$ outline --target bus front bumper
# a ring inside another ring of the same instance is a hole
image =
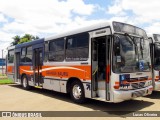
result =
[[[121,91],[123,90],[115,91],[114,90],[114,95],[113,102],[115,103],[122,102],[123,101],[132,99],[138,97],[145,96],[151,94],[153,90],[153,86],[149,86],[141,89],[133,90],[123,91],[125,90]]]
[[[157,91],[155,90],[160,90],[160,82],[155,82],[155,85],[154,90]]]

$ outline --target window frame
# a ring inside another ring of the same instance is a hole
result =
[[[8,50],[8,56],[7,61],[9,62],[6,62],[11,64],[14,63],[14,50],[13,48],[12,50]],[[10,52],[13,52],[12,56],[13,58],[12,62],[11,63],[9,58],[11,57]]]
[[[73,35],[67,37],[66,42],[65,56],[65,60],[69,62],[69,61],[73,62],[72,61],[87,61],[89,58],[89,41],[90,37],[89,39],[89,33],[87,32],[82,32],[84,33],[80,33]],[[82,57],[84,58],[79,58],[77,56],[78,56],[77,51],[80,49],[84,49],[82,48],[87,48],[88,49],[87,52],[87,56],[86,60],[84,60],[86,58]],[[76,54],[76,56],[75,58],[71,57],[74,58],[69,60],[70,59],[66,59],[67,57],[67,50],[70,50],[75,51],[77,52],[73,54]],[[76,46],[72,47],[73,48],[68,48],[67,44],[68,46],[68,40],[70,39],[73,38],[73,40],[76,40]],[[86,46],[78,46],[78,42],[82,39],[84,39],[82,38],[86,39],[87,43]],[[87,35],[84,37],[85,36],[81,37],[79,36],[83,36],[81,35]],[[83,59],[81,60],[79,59]]]
[[[31,46],[27,46],[26,49],[25,62],[28,63],[32,63],[33,53],[33,47]],[[26,56],[31,56],[31,57],[30,61],[26,61],[26,60],[28,57]],[[28,48],[31,48],[31,50],[28,50]],[[28,52],[28,51],[30,51],[29,55]]]
[[[63,62],[65,59],[65,39],[63,38],[57,38],[59,39],[54,39],[50,41],[49,42],[47,46],[48,47],[48,51],[47,51],[48,57],[47,57],[49,62]],[[58,40],[58,42],[61,41],[63,42],[63,49],[58,49],[57,51],[56,47],[54,51],[50,49],[52,44],[55,42],[55,44]],[[55,58],[61,54],[56,54],[59,52],[63,52],[63,56],[62,54],[63,58],[64,59],[58,60],[54,59],[56,60],[53,60],[51,59],[50,56],[51,53],[54,53]],[[47,48],[45,48],[46,50],[47,50]],[[47,44],[47,43],[46,42],[46,44]]]

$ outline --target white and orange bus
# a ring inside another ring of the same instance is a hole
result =
[[[148,95],[152,93],[153,85],[152,87],[151,68],[151,61],[150,56],[149,41],[145,31],[142,29],[135,26],[123,23],[117,22],[103,22],[87,27],[64,33],[60,34],[50,37],[18,45],[16,45],[14,50],[15,56],[15,74],[14,78],[15,82],[20,83],[26,90],[33,86],[65,93],[70,93],[71,97],[74,102],[80,103],[84,102],[85,98],[90,98],[108,102],[112,102],[116,103],[131,99],[137,97]],[[10,54],[8,54],[8,61],[10,58]],[[9,65],[8,68],[9,71]]]
[[[151,39],[151,44],[152,42],[151,47],[151,53],[152,67],[152,73],[153,83],[152,81],[153,85],[153,90],[156,90],[154,91],[160,90],[160,34],[149,34],[149,38]]]

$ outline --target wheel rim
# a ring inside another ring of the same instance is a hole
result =
[[[73,90],[73,95],[75,99],[80,99],[80,98],[82,94],[82,90],[80,86],[78,85],[74,85]]]
[[[26,87],[27,87],[27,79],[25,78],[23,78],[23,86]]]

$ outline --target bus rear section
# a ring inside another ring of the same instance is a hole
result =
[[[155,91],[160,90],[160,35],[158,34],[153,34],[149,36],[150,40],[152,41],[150,45],[151,51],[152,66],[152,75],[153,83],[153,87]]]
[[[43,62],[44,43],[44,39],[40,39],[38,40],[29,42],[21,44],[16,45],[15,48],[15,53],[14,51],[15,57],[15,61],[14,59],[15,67],[15,75],[14,77],[15,83],[21,84],[22,85],[24,89],[29,89],[31,85],[32,86],[36,87],[37,86],[41,87],[43,82],[41,74],[41,69],[43,64],[42,60]]]
[[[14,55],[15,51],[15,46],[10,46],[12,47],[8,47],[7,50],[8,50],[7,59],[6,71],[8,78],[9,78],[14,81],[13,82],[16,82],[14,80],[15,72],[15,65],[14,61],[15,53]]]

